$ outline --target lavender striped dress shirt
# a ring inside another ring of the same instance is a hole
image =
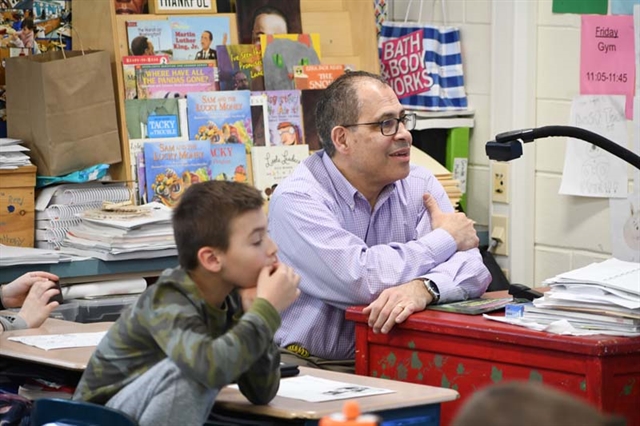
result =
[[[354,357],[354,324],[344,318],[346,308],[353,305],[365,305],[375,300],[383,290],[422,277],[429,278],[437,284],[441,294],[440,303],[478,297],[484,293],[491,279],[477,249],[457,253],[454,238],[442,229],[432,230],[430,219],[422,200],[423,193],[431,193],[445,213],[454,211],[444,190],[433,174],[423,168],[412,165],[409,176],[385,188],[372,211],[369,203],[340,173],[329,156],[320,151],[312,155],[297,167],[294,172],[277,187],[269,206],[269,234],[279,246],[279,260],[292,266],[300,275],[301,296],[282,314],[282,324],[274,338],[281,347],[296,343],[309,350],[312,355],[328,359],[349,359]]]

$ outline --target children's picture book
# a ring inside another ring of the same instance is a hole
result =
[[[309,156],[309,149],[308,145],[294,145],[290,146],[253,147],[251,156],[252,162],[254,186],[260,191],[265,199],[269,200],[276,186],[284,179],[291,174],[297,165]]]
[[[253,133],[253,142],[254,146],[270,146],[270,137],[268,117],[268,100],[267,95],[264,91],[260,93],[251,93],[250,99],[251,109],[251,114]]]
[[[265,85],[265,90],[285,90],[294,88],[293,78],[294,72],[293,67],[297,65],[319,65],[321,60],[320,39],[319,34],[286,34],[260,35],[263,62]]]
[[[131,0],[127,1],[117,0],[112,0],[114,4],[116,14],[122,14],[126,15],[133,14],[145,14],[149,13],[148,6],[148,0]]]
[[[173,60],[217,60],[217,53],[215,49],[215,45],[225,45],[229,43],[230,32],[229,17],[199,16],[201,17],[171,15],[168,20],[170,27],[172,36]]]
[[[267,97],[268,123],[270,146],[286,145],[296,145],[305,143],[303,132],[303,125],[301,105],[301,92],[297,90],[283,90],[279,91],[269,91],[265,92]]]
[[[324,88],[320,90],[301,90],[301,103],[303,119],[303,131],[305,143],[309,145],[309,149],[313,151],[321,149],[320,139],[316,125],[316,106],[321,97],[324,92]]]
[[[204,63],[180,64],[139,65],[135,68],[137,87],[138,99],[163,98],[185,98],[187,93],[209,91],[217,90],[216,79],[216,69],[212,61],[202,62]]]
[[[125,100],[125,115],[127,127],[127,131],[129,139],[133,139],[174,138],[184,140],[188,140],[188,129],[185,99],[169,98],[167,99],[129,99]],[[180,102],[184,103],[184,111],[180,111]]]
[[[354,70],[352,69],[354,68],[343,64],[330,64],[322,65],[295,65],[293,68],[293,76],[294,88],[299,90],[314,89],[324,89],[336,79],[346,72]]]
[[[211,156],[212,154],[211,171],[213,180],[221,180],[248,183],[247,170],[247,155],[244,146],[240,144],[232,143],[230,144],[211,144]]]
[[[244,90],[259,91],[264,90],[264,77],[261,52],[259,48],[252,44],[220,45],[217,46],[218,58],[218,69],[220,90]]]
[[[187,99],[189,135],[191,140],[206,140],[214,144],[233,143],[239,143],[244,145],[247,152],[249,152],[253,143],[253,133],[251,121],[250,91],[236,91],[200,92],[190,94]]]
[[[125,99],[133,99],[137,98],[137,87],[135,69],[136,65],[152,65],[165,64],[169,63],[169,57],[166,55],[146,55],[142,56],[124,56],[122,59],[122,64],[125,95]]]
[[[302,32],[300,0],[236,0],[236,12],[239,43],[244,44],[258,44],[260,41],[259,36],[262,34],[284,34],[289,33],[298,34]]]
[[[175,206],[186,189],[192,184],[211,180],[211,144],[207,141],[175,141],[165,142],[145,142],[144,147],[144,159],[148,202],[160,202],[165,205],[171,207]]]
[[[133,56],[156,55],[165,55],[172,59],[173,53],[173,45],[171,28],[168,20],[128,20],[126,24],[127,35],[128,41],[129,55]]]
[[[502,309],[509,303],[513,303],[514,299],[511,297],[506,298],[480,298],[438,305],[430,305],[425,309],[440,311],[472,315],[477,315]]]

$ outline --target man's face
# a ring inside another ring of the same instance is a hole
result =
[[[234,77],[234,86],[236,90],[248,90],[249,88],[248,80],[245,74],[243,73],[236,73]]]
[[[282,145],[295,145],[296,141],[295,128],[291,126],[287,126],[282,128],[278,130],[280,137]]]
[[[284,34],[288,32],[286,22],[281,16],[274,14],[261,14],[256,17],[252,31],[253,44],[260,43],[260,34]]]
[[[248,288],[256,286],[258,276],[263,267],[275,265],[278,261],[277,256],[278,249],[276,243],[267,235],[267,219],[263,210],[259,209],[246,212],[232,220],[230,227],[229,248],[222,254],[222,278],[235,286],[243,288]]]
[[[201,35],[201,46],[203,50],[208,50],[210,47],[212,41],[209,35],[209,33],[205,32],[204,31]]]
[[[155,55],[154,48],[154,46],[151,41],[147,41],[147,48],[145,51],[145,55]]]
[[[115,0],[115,4],[116,14],[142,14],[143,12],[144,6],[147,0]]]
[[[390,136],[382,135],[379,124],[350,127],[346,129],[346,135],[348,142],[348,147],[344,155],[352,175],[356,181],[351,183],[358,187],[364,185],[378,189],[408,176],[410,169],[410,149],[412,142],[412,134],[400,123],[397,134]],[[362,107],[357,123],[376,122],[391,118],[398,118],[405,113],[404,107],[400,104],[395,94],[391,88],[376,81],[366,79],[358,83],[358,92],[360,99],[367,102],[361,102]]]

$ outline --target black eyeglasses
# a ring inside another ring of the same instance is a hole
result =
[[[340,126],[345,127],[349,127],[365,125],[379,125],[382,135],[386,136],[390,136],[395,135],[398,131],[400,122],[402,122],[407,130],[410,131],[414,129],[416,124],[416,113],[408,113],[399,118],[390,118],[382,121],[376,122],[361,123],[349,124],[344,124]]]

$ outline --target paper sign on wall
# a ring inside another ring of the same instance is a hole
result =
[[[633,97],[634,93],[635,70],[634,55],[634,34],[633,17],[624,15],[618,16],[607,16],[587,15],[582,17],[581,49],[580,94],[603,94],[616,95],[620,94]],[[630,99],[627,105],[627,118],[632,119],[632,103]]]
[[[564,13],[587,14],[597,14],[606,15],[608,10],[608,4],[607,0],[553,0],[552,11],[554,13]]]
[[[622,160],[612,155],[600,148],[585,141],[567,138],[566,151],[560,194],[594,197],[603,197],[626,198],[628,185],[627,164]],[[628,139],[628,132],[624,112],[625,96],[576,96],[572,103],[570,125],[582,128],[598,134],[609,139],[626,148]]]
[[[632,15],[633,11],[634,5],[640,5],[640,0],[611,0],[611,13],[614,15]]]

